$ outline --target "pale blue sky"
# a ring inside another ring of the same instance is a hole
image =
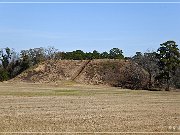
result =
[[[53,46],[61,51],[70,51],[78,49],[85,51],[90,51],[97,50],[101,52],[103,51],[107,51],[114,47],[122,49],[125,56],[133,56],[137,50],[143,52],[148,49],[155,50],[159,47],[159,44],[169,40],[175,40],[180,45],[180,4],[0,4],[0,48],[7,47],[13,48],[17,51],[31,48]],[[93,1],[91,0],[78,0],[81,1]],[[138,0],[128,0],[133,2]],[[52,0],[56,2],[61,0]],[[41,1],[49,1],[47,0],[38,0]],[[107,0],[98,0],[101,1],[109,1]],[[156,0],[148,0],[152,2]],[[166,1],[168,0],[158,0],[160,1]],[[113,0],[116,1],[123,1],[121,0]]]

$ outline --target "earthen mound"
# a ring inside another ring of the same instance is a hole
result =
[[[63,80],[71,80],[82,83],[89,84],[95,84],[100,85],[98,84],[114,86],[125,88],[136,89],[145,89],[147,86],[149,81],[148,80],[148,73],[143,69],[135,63],[131,62],[132,61],[118,60],[114,60],[104,59],[102,60],[52,60],[46,61],[35,66],[25,71],[21,74],[12,80],[16,81],[37,82],[45,83],[46,82],[55,82]]]

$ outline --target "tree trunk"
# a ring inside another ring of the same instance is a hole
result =
[[[152,73],[151,69],[148,69],[149,76],[148,89],[152,89],[153,85],[152,78]]]
[[[167,80],[167,85],[165,91],[170,91],[170,82],[168,78]]]
[[[152,87],[152,76],[150,72],[149,73],[149,86],[148,86],[150,90]]]

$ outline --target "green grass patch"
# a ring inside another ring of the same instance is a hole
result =
[[[36,91],[2,91],[0,92],[0,96],[25,96],[29,97],[40,96],[90,96],[97,95],[108,94],[108,95],[112,94],[117,95],[122,94],[126,94],[130,92],[126,91],[128,92],[122,91],[117,91],[111,90],[113,91],[107,90],[73,90],[64,89],[60,90],[52,90]]]
[[[59,95],[67,95],[65,96],[72,95],[79,95],[83,92],[79,90],[54,90],[52,93],[58,96]]]
[[[0,92],[0,95],[3,96],[25,96],[29,97],[40,96],[73,96],[80,95],[80,91],[76,90],[57,90],[49,91],[50,90],[46,91],[38,92],[40,91],[36,92],[37,91],[28,92],[30,91],[24,92],[25,91],[21,92],[23,91],[18,91],[12,92],[14,91],[9,91],[5,92],[7,91]]]
[[[10,87],[6,88],[6,87],[0,90],[0,96],[25,96],[29,97],[40,96],[87,96],[104,95],[116,95],[118,96],[126,94],[129,95],[139,95],[154,94],[160,94],[157,92],[154,93],[150,91],[143,91],[129,90],[115,89],[113,88],[105,89],[93,88],[95,89],[88,88],[90,89],[81,87],[79,88],[75,87],[61,88],[58,89],[57,87],[47,88],[41,87],[43,88],[27,87],[28,88],[24,87],[20,88],[17,87],[9,88]]]

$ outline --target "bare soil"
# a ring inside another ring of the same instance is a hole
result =
[[[77,132],[92,134],[96,132],[107,134],[115,132],[133,132],[153,132],[154,135],[157,132],[172,132],[171,134],[179,132],[180,120],[180,93],[178,92],[155,91],[135,90],[122,89],[104,86],[100,86],[82,85],[67,81],[68,82],[45,84],[15,83],[0,83],[0,131],[2,134],[6,132],[22,132],[21,134],[25,132],[33,132],[33,134],[43,134],[39,132],[46,132],[47,134],[51,134],[60,132],[64,134],[78,134]],[[173,125],[177,129],[172,129]]]

